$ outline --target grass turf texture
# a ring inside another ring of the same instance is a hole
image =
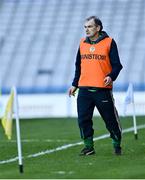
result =
[[[123,134],[123,139],[122,143],[123,151],[123,156],[116,156],[113,154],[113,150],[110,138],[103,139],[95,142],[96,154],[91,156],[81,157],[78,155],[80,151],[83,147],[83,145],[76,146],[49,154],[47,154],[33,158],[27,158],[28,155],[37,153],[48,149],[52,149],[66,144],[75,143],[80,141],[79,131],[76,119],[64,118],[60,118],[58,119],[48,119],[26,120],[20,120],[21,130],[21,136],[22,140],[30,140],[30,142],[22,141],[22,148],[24,159],[23,158],[24,166],[24,173],[20,175],[18,168],[18,163],[17,161],[10,163],[4,164],[0,164],[0,178],[12,178],[23,179],[21,178],[30,179],[36,178],[45,179],[43,178],[52,179],[71,179],[76,178],[80,179],[84,178],[88,179],[107,178],[113,178],[132,179],[145,178],[144,163],[145,165],[145,129],[138,130],[139,139],[135,141],[134,137],[133,132]],[[13,127],[13,134],[12,141],[8,141],[5,136],[2,127],[0,127],[0,161],[10,159],[17,156],[17,148],[15,140],[16,140],[15,129],[15,121]],[[108,132],[105,128],[103,121],[99,118],[94,118],[95,137],[108,133]],[[121,118],[122,128],[125,129],[133,125],[131,116],[126,118]],[[137,117],[137,125],[145,124],[145,117]]]

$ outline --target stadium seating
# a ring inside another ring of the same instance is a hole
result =
[[[74,64],[80,38],[84,36],[83,25],[85,18],[91,15],[95,15],[99,16],[103,23],[105,31],[116,40],[120,54],[120,58],[124,68],[118,78],[114,85],[114,90],[125,90],[129,82],[133,83],[136,90],[145,90],[145,75],[144,71],[145,61],[145,52],[144,48],[145,42],[145,38],[144,34],[145,30],[145,0],[78,0],[28,0],[1,0],[0,3],[0,86],[5,94],[9,91],[11,86],[16,85],[19,93],[38,93],[61,92],[66,92],[68,87],[70,86],[74,75]]]

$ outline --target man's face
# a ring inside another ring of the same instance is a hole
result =
[[[85,22],[84,28],[85,28],[87,38],[88,37],[93,37],[99,32],[100,26],[96,26],[94,20],[95,19],[91,19],[91,20]]]

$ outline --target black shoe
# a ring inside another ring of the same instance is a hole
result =
[[[114,148],[114,153],[117,155],[121,155],[122,154],[121,149],[121,147],[119,146],[115,147]]]
[[[95,154],[95,151],[93,147],[91,148],[85,147],[85,149],[84,147],[79,155],[82,156],[86,156],[84,155],[88,156],[86,155],[91,155]]]

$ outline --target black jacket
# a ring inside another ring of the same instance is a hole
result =
[[[123,68],[120,62],[120,58],[119,58],[117,46],[115,41],[113,40],[115,39],[112,39],[109,55],[110,59],[111,67],[112,65],[112,70],[110,74],[107,75],[110,76],[113,82],[114,81],[115,81],[117,77],[118,76],[121,69]],[[72,86],[78,87],[78,82],[80,77],[81,71],[81,60],[80,49],[79,47],[76,59],[75,67],[76,65],[75,71],[75,75],[74,79],[72,83]],[[107,37],[109,37],[106,32],[102,31],[101,34],[98,39],[94,42],[93,41],[93,45],[95,43],[101,42],[100,41]],[[92,43],[89,39],[90,38],[86,38],[85,41],[87,43],[88,43],[92,44]]]

